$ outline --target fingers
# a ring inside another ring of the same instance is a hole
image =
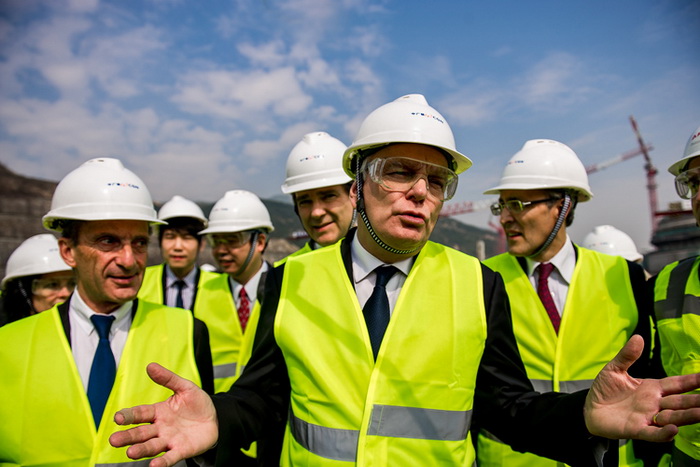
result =
[[[176,393],[197,387],[195,384],[188,380],[181,377],[157,363],[153,362],[147,366],[147,371],[149,376],[154,382],[171,390]]]
[[[700,410],[699,406],[694,408],[677,410],[663,410],[656,414],[656,423],[659,425],[678,426],[682,426],[700,423]]]
[[[649,426],[642,429],[639,433],[638,438],[645,441],[656,442],[667,442],[671,441],[678,432],[678,428],[673,425],[665,425],[667,426],[659,427]]]
[[[618,353],[610,363],[612,366],[621,371],[627,371],[632,364],[641,356],[643,350],[644,344],[643,338],[639,335],[634,334],[628,341],[622,349]]]
[[[660,380],[661,387],[664,395],[675,394],[682,394],[700,388],[700,373],[699,373],[685,375],[668,377]]]
[[[674,410],[689,409],[700,408],[700,394],[681,394],[677,395],[669,395],[662,398],[659,405],[661,410],[668,409]]]
[[[114,421],[119,425],[128,425],[142,423],[152,423],[155,419],[156,411],[156,407],[155,403],[150,405],[145,405],[122,409],[117,412],[114,417]]]
[[[147,441],[157,436],[157,427],[148,423],[147,425],[142,425],[126,430],[113,433],[108,440],[113,447],[122,447]]]
[[[167,450],[167,446],[165,442],[158,438],[148,440],[144,443],[132,445],[127,450],[127,456],[132,459],[138,459],[156,456]],[[152,462],[150,466],[154,466]],[[161,462],[157,463],[161,465]],[[162,465],[168,465],[167,463]]]

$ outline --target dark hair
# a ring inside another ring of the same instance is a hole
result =
[[[546,203],[551,207],[560,200],[562,200],[567,192],[571,199],[571,205],[565,222],[566,228],[572,225],[574,219],[575,209],[577,205],[578,201],[578,192],[571,190],[564,190],[558,191],[551,190],[549,193],[552,200]]]
[[[38,275],[32,275],[13,279],[7,282],[4,287],[0,299],[0,326],[8,323],[13,322],[36,313],[32,301],[32,281],[40,276]]]
[[[56,221],[61,229],[61,237],[67,239],[74,245],[78,244],[80,228],[86,221],[76,220],[61,219]]]
[[[202,241],[202,236],[198,233],[205,229],[204,222],[190,217],[176,217],[174,218],[167,219],[168,224],[159,226],[158,231],[158,239],[159,245],[161,244],[163,237],[166,231],[170,230],[182,235],[191,235],[195,237],[200,245]]]
[[[350,181],[348,182],[340,185],[345,189],[345,193],[349,195],[351,187],[354,181]],[[294,211],[297,216],[299,216],[299,214],[296,199],[296,193],[292,193]],[[323,187],[321,188],[325,188],[327,187]]]

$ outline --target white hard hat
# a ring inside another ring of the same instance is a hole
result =
[[[589,187],[587,174],[585,168],[573,150],[564,144],[553,140],[543,139],[527,141],[519,152],[512,156],[504,170],[499,185],[484,192],[484,194],[498,194],[503,190],[569,189],[577,191],[579,202],[587,201],[593,196]]]
[[[199,234],[228,233],[257,229],[261,229],[271,232],[274,230],[268,210],[262,202],[254,193],[243,190],[233,190],[225,193],[224,197],[217,201],[210,212],[208,228],[199,232]]]
[[[687,143],[684,151],[683,158],[671,165],[668,170],[672,174],[676,176],[683,172],[690,160],[700,155],[700,127],[698,127],[691,135]]]
[[[86,221],[109,220],[141,220],[158,224],[165,223],[157,219],[151,196],[143,181],[132,172],[124,167],[119,159],[109,158],[96,158],[86,162],[63,178],[56,188],[52,200],[51,209],[43,218],[43,225],[50,230],[62,231],[60,220],[81,220]]]
[[[349,148],[345,152],[343,160],[343,168],[348,175],[353,178],[355,169],[353,161],[360,151],[393,143],[415,143],[433,146],[449,154],[453,160],[453,169],[458,174],[468,169],[473,164],[470,159],[456,150],[454,136],[445,118],[433,108],[429,106],[424,96],[419,94],[408,94],[378,108],[368,115],[362,123],[355,139]]]
[[[634,242],[631,237],[627,234],[610,225],[602,225],[594,228],[591,232],[587,234],[583,241],[582,246],[589,249],[612,255],[621,256],[630,261],[638,261],[642,259],[643,255],[639,253]]]
[[[66,264],[60,255],[58,241],[53,235],[48,233],[33,236],[27,239],[14,250],[8,259],[6,266],[6,274],[1,283],[3,287],[9,281],[17,278],[63,271],[72,271],[71,267]]]
[[[206,227],[207,220],[201,208],[197,204],[190,200],[178,195],[174,195],[170,200],[163,204],[158,212],[158,219],[165,221],[169,219],[182,217],[191,218],[202,221]]]
[[[286,180],[281,187],[282,193],[289,194],[307,190],[346,184],[352,181],[344,172],[342,166],[342,160],[346,147],[342,142],[325,132],[316,132],[306,134],[301,141],[296,144],[288,156],[286,167]]]

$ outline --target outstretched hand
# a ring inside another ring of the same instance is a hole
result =
[[[635,334],[614,358],[601,371],[596,378],[588,394],[584,409],[586,426],[591,434],[612,439],[639,439],[655,442],[671,441],[678,431],[678,427],[700,422],[700,394],[683,394],[700,388],[700,373],[659,379],[635,379],[628,374],[628,369],[641,355],[644,344],[642,337]]]
[[[109,440],[111,445],[115,447],[130,446],[127,451],[128,458],[136,459],[155,456],[161,453],[166,454],[151,461],[149,467],[169,467],[180,461],[203,453],[215,445],[218,439],[218,425],[215,408],[209,396],[195,384],[179,376],[156,363],[150,363],[147,368],[148,375],[154,382],[173,391],[173,395],[163,402],[122,409],[115,414],[114,420],[119,425],[147,423],[124,431],[112,433]]]

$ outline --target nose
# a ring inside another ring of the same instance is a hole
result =
[[[416,180],[414,184],[411,188],[408,193],[409,197],[411,197],[415,199],[422,200],[426,198],[428,194],[428,179],[426,175],[421,174]]]
[[[504,225],[514,220],[512,214],[508,208],[504,206],[501,210],[500,217],[500,222],[503,226]]]
[[[326,211],[325,208],[324,203],[323,203],[319,201],[314,201],[312,205],[311,213],[310,213],[312,217],[317,218],[323,217],[323,214],[324,216]]]
[[[117,254],[116,263],[121,267],[125,269],[129,269],[133,267],[136,263],[136,258],[134,250],[130,243],[125,243],[122,247]]]

